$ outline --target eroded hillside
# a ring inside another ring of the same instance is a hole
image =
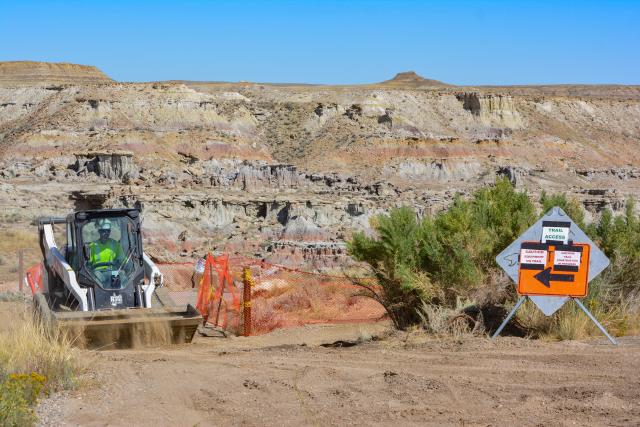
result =
[[[619,210],[628,196],[640,197],[640,88],[627,86],[599,87],[504,87],[478,88],[456,87],[411,79],[367,86],[340,87],[218,83],[72,84],[54,86],[7,84],[0,87],[0,174],[2,223],[26,227],[39,214],[64,214],[75,208],[143,205],[145,229],[152,253],[161,258],[192,255],[210,247],[290,263],[308,262],[330,267],[345,260],[344,239],[355,229],[367,229],[370,216],[406,203],[429,213],[443,208],[457,192],[466,193],[503,175],[536,196],[541,190],[569,192],[579,198],[593,215],[605,208]]]

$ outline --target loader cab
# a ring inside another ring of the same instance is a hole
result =
[[[67,239],[66,260],[76,273],[80,286],[88,289],[88,300],[90,308],[94,310],[137,307],[141,306],[141,287],[144,282],[144,271],[141,233],[140,214],[137,209],[112,209],[108,210],[91,210],[74,212],[67,217]]]

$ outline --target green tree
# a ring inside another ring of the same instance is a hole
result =
[[[434,220],[424,220],[430,232],[422,233],[429,240],[423,241],[420,265],[433,279],[443,287],[449,302],[455,301],[455,297],[462,295],[466,296],[471,291],[484,283],[487,275],[496,268],[495,257],[535,221],[536,213],[534,206],[525,192],[517,192],[506,179],[499,179],[494,186],[480,189],[475,192],[469,201],[457,196],[449,209],[436,215]]]
[[[540,203],[542,206],[541,216],[545,214],[552,208],[558,205],[581,229],[585,230],[585,213],[582,204],[575,198],[568,199],[565,194],[559,194],[547,195],[545,191],[542,191],[540,198]]]
[[[362,233],[356,233],[348,244],[348,250],[355,259],[366,262],[371,266],[380,288],[362,281],[354,282],[364,289],[364,295],[375,299],[382,304],[396,327],[401,330],[419,321],[419,317],[416,309],[422,301],[430,299],[430,283],[426,275],[421,275],[417,268],[418,242],[421,235],[420,226],[415,212],[410,207],[403,207],[393,210],[387,215],[378,216],[372,225],[377,234],[377,238],[371,238]]]
[[[609,294],[614,293],[613,297],[620,298],[640,293],[640,219],[635,213],[635,204],[632,198],[626,202],[624,215],[614,216],[610,210],[605,210],[598,221],[587,228],[588,234],[610,259],[611,264],[605,274],[600,287]],[[613,295],[605,295],[611,299]]]
[[[471,293],[485,282],[487,275],[496,268],[494,257],[536,220],[535,208],[525,192],[516,192],[507,179],[499,179],[494,186],[477,190],[469,200],[457,195],[448,209],[432,217],[426,216],[420,220],[413,209],[406,207],[391,210],[389,214],[376,217],[371,223],[377,236],[373,237],[357,232],[348,246],[349,253],[356,259],[370,265],[382,288],[376,293],[372,287],[367,288],[367,293],[381,302],[396,325],[401,328],[418,321],[417,309],[423,301],[436,304],[454,306],[459,297],[468,298]]]

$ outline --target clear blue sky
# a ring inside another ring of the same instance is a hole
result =
[[[414,70],[423,76],[457,84],[612,83],[640,85],[640,1],[513,1],[323,1],[79,1],[73,2],[0,0],[0,60],[28,60],[66,62],[96,65],[114,79],[122,81],[145,81],[170,79],[344,84],[376,82],[391,78],[397,71]]]

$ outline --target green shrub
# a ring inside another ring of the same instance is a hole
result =
[[[494,187],[479,189],[468,201],[457,195],[449,208],[433,217],[425,217],[420,220],[413,208],[403,207],[391,210],[389,214],[376,217],[371,223],[377,237],[370,237],[362,233],[356,233],[348,245],[349,252],[355,259],[368,263],[381,286],[380,292],[368,286],[366,294],[376,299],[385,307],[396,327],[403,329],[420,321],[418,312],[423,302],[454,307],[459,298],[468,298],[472,292],[484,283],[488,274],[496,268],[494,257],[536,220],[536,209],[525,192],[516,192],[507,179],[500,179]]]
[[[38,398],[44,387],[46,381],[45,377],[34,372],[30,374],[12,374],[0,384],[0,425],[5,426],[30,426],[36,423],[36,417],[32,408],[37,402]]]
[[[383,215],[376,218],[373,225],[378,234],[378,238],[371,238],[362,233],[356,233],[353,238],[348,244],[349,252],[357,259],[370,264],[381,290],[361,281],[354,282],[364,289],[363,294],[375,299],[383,305],[396,327],[402,329],[419,321],[419,316],[416,308],[425,300],[432,299],[430,284],[427,277],[418,273],[418,255],[417,250],[422,233],[420,224],[414,211],[406,206],[391,211],[389,215]]]
[[[499,179],[494,186],[479,189],[468,200],[457,195],[449,208],[435,215],[422,218],[410,207],[393,208],[388,214],[375,217],[370,223],[376,234],[372,237],[356,232],[348,245],[348,251],[356,260],[365,262],[371,267],[380,287],[359,283],[364,289],[363,294],[374,298],[384,306],[395,326],[403,329],[427,318],[420,310],[426,306],[434,313],[449,312],[430,308],[439,307],[455,310],[460,300],[471,301],[483,290],[485,294],[495,288],[496,277],[501,277],[495,261],[495,256],[517,238],[541,216],[554,206],[560,206],[578,226],[584,229],[611,260],[611,265],[601,277],[592,282],[590,296],[585,300],[616,333],[638,329],[640,285],[640,217],[634,214],[633,200],[628,201],[624,215],[616,217],[609,211],[605,211],[597,223],[585,224],[585,213],[580,203],[561,194],[548,195],[543,192],[540,198],[542,212],[538,212],[526,192],[516,191],[506,179]],[[595,332],[593,328],[582,319],[583,313],[573,307],[561,310],[554,317],[547,319],[540,318],[531,310],[526,309],[532,335],[562,338],[580,337]],[[510,294],[502,292],[501,297],[491,300],[492,304],[510,302],[504,299],[516,296],[514,287],[509,287]]]
[[[630,199],[626,204],[624,215],[614,217],[611,211],[605,210],[598,222],[590,225],[587,229],[588,234],[610,259],[611,264],[603,276],[603,288],[609,298],[613,297],[626,298],[630,295],[638,296],[640,292],[640,218],[634,213],[635,203]]]
[[[457,196],[449,209],[438,214],[432,219],[423,220],[424,230],[420,257],[422,270],[428,273],[433,280],[442,286],[447,296],[446,301],[449,305],[453,305],[458,297],[468,297],[470,292],[482,285],[486,280],[489,273],[496,268],[495,257],[499,253],[531,225],[536,220],[536,209],[525,192],[516,192],[507,179],[499,179],[495,186],[478,190],[469,201]]]
[[[568,199],[566,195],[562,194],[555,194],[548,196],[545,191],[543,191],[540,198],[540,202],[542,209],[541,216],[548,212],[552,208],[557,206],[563,209],[567,214],[581,229],[585,230],[585,213],[582,204],[575,198]]]

